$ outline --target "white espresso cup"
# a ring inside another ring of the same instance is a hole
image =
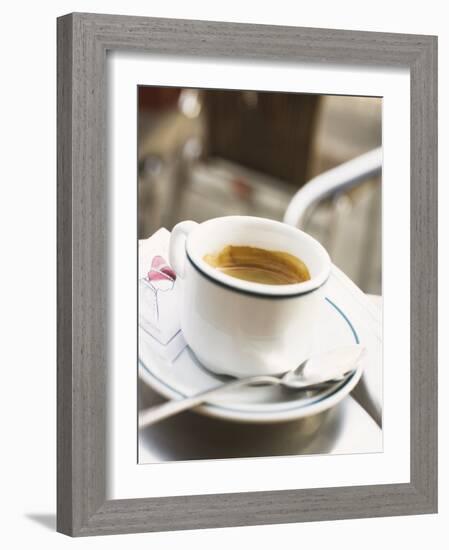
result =
[[[329,277],[331,262],[328,254],[319,242],[304,232],[283,223],[262,218],[243,216],[227,216],[209,220],[199,224],[192,221],[184,221],[175,226],[170,237],[169,261],[177,276],[177,285],[180,292],[180,312],[181,328],[187,343],[202,364],[211,371],[238,377],[267,374],[280,374],[296,367],[310,356],[312,344],[325,284]],[[227,245],[244,245],[290,253],[302,260],[309,269],[311,279],[300,283],[281,285],[269,285],[234,278],[209,265],[203,259],[205,255],[219,252]]]

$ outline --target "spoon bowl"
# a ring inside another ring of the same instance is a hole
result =
[[[306,361],[293,370],[287,372],[281,377],[280,382],[284,386],[296,389],[308,388],[314,386],[330,381],[335,381],[339,379],[343,379],[355,370],[365,351],[365,347],[359,344],[343,347],[321,354],[312,356]]]

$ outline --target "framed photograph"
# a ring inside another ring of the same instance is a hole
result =
[[[73,536],[205,528],[428,513],[437,512],[437,38],[429,36],[74,13],[58,18],[58,531]]]

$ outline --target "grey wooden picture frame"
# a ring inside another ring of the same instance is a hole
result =
[[[58,286],[57,531],[74,536],[189,529],[432,513],[437,512],[437,37],[431,36],[288,27],[75,13],[57,19],[58,124]],[[106,451],[107,313],[108,193],[106,167],[106,53],[111,50],[229,59],[241,58],[259,60],[392,66],[409,68],[411,77],[411,266],[411,365],[411,458],[410,483],[185,496],[121,500],[106,500]]]

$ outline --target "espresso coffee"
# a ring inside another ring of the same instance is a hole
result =
[[[310,279],[310,273],[305,263],[295,256],[284,251],[270,250],[249,246],[241,246],[227,245],[218,253],[204,255],[203,260],[211,266],[232,277],[252,282],[273,285],[282,285],[300,283]]]

